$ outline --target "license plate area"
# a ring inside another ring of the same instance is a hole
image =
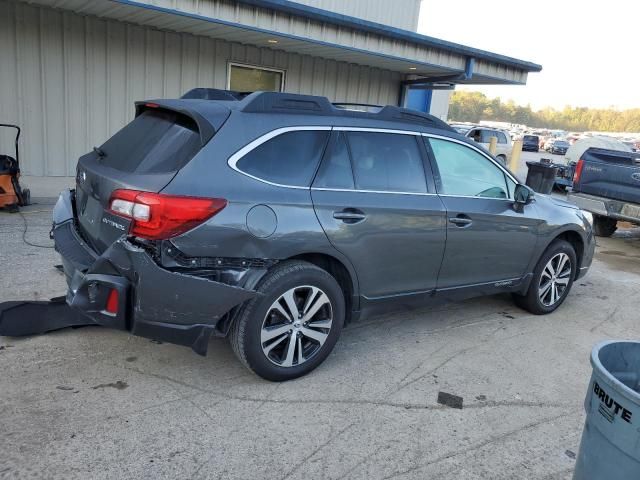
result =
[[[100,221],[102,217],[102,206],[97,200],[83,192],[78,196],[77,207],[78,220],[85,234],[93,240],[99,238],[101,226]]]
[[[101,221],[101,233],[100,238],[108,244],[112,243],[122,236],[128,234],[131,226],[131,220],[111,213],[106,210],[103,214]]]

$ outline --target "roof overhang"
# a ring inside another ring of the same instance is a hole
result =
[[[423,78],[422,82],[435,78],[451,78],[450,83],[473,84],[526,84],[527,73],[541,71],[541,66],[531,63],[351,17],[330,12],[284,0],[208,0],[197,2],[184,2],[185,6],[180,10],[153,4],[148,0],[21,0],[24,2],[73,11],[77,13],[153,27],[164,30],[188,33],[267,48],[378,68],[403,73],[409,78]]]

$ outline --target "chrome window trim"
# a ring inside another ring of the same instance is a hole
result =
[[[281,127],[266,133],[252,141],[230,156],[227,162],[230,168],[243,175],[265,184],[278,187],[302,190],[332,191],[343,192],[370,193],[429,196],[438,196],[497,200],[511,202],[514,200],[488,197],[484,197],[430,193],[373,190],[345,189],[318,187],[310,187],[296,186],[276,183],[255,176],[241,170],[237,165],[240,159],[260,145],[273,138],[282,134],[293,131],[331,131],[329,130],[387,133],[408,135],[439,139],[456,143],[472,149],[486,158],[499,168],[506,175],[518,185],[518,180],[498,162],[493,159],[478,148],[465,142],[446,136],[415,131],[370,127],[330,126],[304,126]]]
[[[388,194],[404,195],[425,196],[438,196],[438,194],[434,193],[406,192],[394,191],[370,190],[354,189],[326,188],[328,187],[313,187],[312,185],[311,190],[314,191],[330,191],[337,192],[360,193]]]
[[[444,194],[440,194],[438,195],[442,197],[463,198],[473,199],[494,200],[512,203],[515,201],[512,199],[506,198],[486,197],[476,196],[460,195]]]
[[[332,128],[337,131],[347,131],[362,132],[383,133],[396,134],[418,136],[422,135],[422,132],[413,131],[409,130],[402,130],[382,128],[370,127],[362,127],[340,126],[336,126]]]
[[[255,139],[230,156],[227,163],[232,169],[241,174],[263,183],[278,187],[303,190],[308,190],[310,187],[281,184],[257,177],[241,170],[237,164],[244,156],[262,144],[282,134],[294,131],[329,131],[333,128],[330,126],[293,126],[289,127],[282,127],[271,131]]]

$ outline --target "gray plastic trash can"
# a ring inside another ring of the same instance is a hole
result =
[[[574,480],[627,480],[640,479],[640,342],[622,341],[606,341],[596,345],[591,352],[592,375],[584,404],[587,415],[574,474]]]

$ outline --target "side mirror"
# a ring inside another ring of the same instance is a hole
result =
[[[521,206],[526,205],[532,202],[535,195],[534,191],[527,186],[522,184],[517,184],[514,191],[514,203]]]

